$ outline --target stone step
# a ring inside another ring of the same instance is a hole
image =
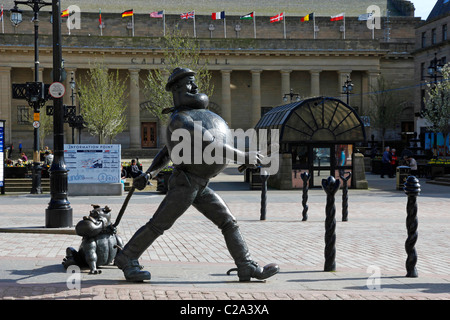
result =
[[[5,193],[30,193],[32,186],[32,178],[6,178],[5,181]],[[50,192],[50,178],[41,178],[41,187],[43,192]],[[124,188],[127,192],[131,189],[131,185],[132,179],[127,179],[124,184]]]
[[[129,160],[138,158],[141,159],[147,158],[145,159],[153,158],[155,157],[157,153],[162,149],[160,148],[150,148],[146,149],[123,149],[121,152],[121,156],[122,160]]]
[[[16,192],[24,193],[28,193],[31,191],[32,185],[32,179],[30,178],[6,178],[5,181],[5,193],[18,193]],[[47,178],[41,178],[41,184],[42,192],[50,192],[50,180]]]
[[[433,180],[428,180],[427,183],[433,184],[437,185],[450,186],[450,175],[448,174],[446,174],[446,175],[438,177],[437,177]]]

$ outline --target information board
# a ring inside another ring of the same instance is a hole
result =
[[[68,184],[82,183],[84,184],[97,183],[120,183],[121,159],[121,144],[64,144],[64,156],[67,169],[69,170],[68,175]]]

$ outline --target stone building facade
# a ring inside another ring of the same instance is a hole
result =
[[[435,59],[439,61],[439,63],[443,65],[450,62],[450,38],[448,29],[450,26],[450,1],[438,0],[428,18],[416,28],[416,47],[414,52],[415,62],[415,82],[419,85],[415,91],[415,115],[416,123],[415,127],[417,133],[421,134],[423,143],[423,134],[427,129],[427,125],[426,120],[420,117],[420,112],[425,107],[424,100],[427,96],[428,86],[430,83],[443,80],[438,72],[436,78],[428,72],[429,66],[433,67]]]
[[[285,16],[286,36],[283,22],[269,23],[270,14],[256,16],[256,39],[254,35],[253,21],[240,20],[238,15],[226,15],[226,39],[222,21],[213,19],[205,12],[196,14],[196,36],[201,48],[202,63],[208,63],[208,68],[211,72],[214,92],[210,99],[215,110],[234,128],[248,129],[255,125],[266,109],[283,104],[282,96],[292,90],[304,98],[322,95],[347,99],[341,92],[344,83],[349,75],[355,87],[349,103],[363,117],[371,106],[370,96],[379,75],[383,75],[396,87],[410,88],[397,91],[406,100],[413,102],[415,78],[413,51],[417,40],[415,29],[421,18],[415,18],[409,1],[387,1],[391,4],[397,3],[396,15],[381,16],[381,28],[373,32],[367,28],[366,21],[358,21],[358,15],[346,16],[344,40],[343,21],[331,22],[329,16],[316,15],[316,40],[314,36],[312,22],[300,22],[300,16]],[[63,55],[67,75],[74,73],[77,80],[84,78],[92,62],[99,58],[111,70],[117,70],[128,82],[128,129],[116,137],[115,143],[122,143],[122,149],[158,148],[163,140],[161,126],[156,118],[141,106],[146,103],[142,89],[142,80],[151,70],[163,67],[161,39],[164,28],[162,19],[152,19],[146,14],[134,14],[134,37],[128,24],[131,19],[121,18],[120,13],[102,13],[102,20],[105,25],[101,36],[98,24],[98,12],[82,12],[81,29],[71,29],[70,36],[63,22]],[[32,112],[25,101],[11,99],[11,84],[32,81],[34,72],[33,23],[29,23],[30,13],[24,12],[24,22],[15,28],[5,20],[5,33],[0,36],[0,118],[6,120],[6,143],[23,144],[23,148],[31,150],[33,145],[31,121],[26,117]],[[40,62],[39,77],[46,83],[51,83],[52,65],[52,43],[50,15],[47,11],[40,14]],[[193,37],[193,20],[180,20],[179,14],[167,14],[165,18],[165,32],[178,28],[189,37]],[[414,106],[407,104],[397,127],[392,130],[392,139],[398,139],[401,129],[401,122],[414,122]],[[71,105],[69,75],[65,83],[68,93],[64,98],[64,104]],[[97,139],[83,132],[82,143],[95,143]],[[71,129],[66,127],[66,143],[71,141]],[[143,138],[151,133],[151,141]],[[209,30],[211,24],[215,25],[214,32]],[[52,146],[50,135],[46,144]],[[235,30],[239,23],[240,31]]]

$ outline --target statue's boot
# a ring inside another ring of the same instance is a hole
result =
[[[244,239],[237,225],[233,223],[232,225],[227,227],[222,230],[227,247],[236,264],[237,268],[230,269],[227,273],[228,275],[232,271],[237,271],[239,281],[249,281],[253,278],[260,280],[266,279],[278,273],[279,271],[279,266],[274,263],[269,264],[263,267],[259,266],[251,257]]]
[[[127,281],[134,282],[138,282],[146,280],[150,280],[151,276],[150,272],[141,270],[143,267],[139,264],[138,259],[143,253],[156,239],[160,234],[150,229],[146,224],[139,229],[135,233],[122,250],[120,250],[115,259],[114,263],[118,268],[122,270]]]

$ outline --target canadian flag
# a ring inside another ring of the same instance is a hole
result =
[[[340,13],[340,14],[333,16],[331,16],[331,21],[339,21],[344,19],[344,17],[345,13]]]

